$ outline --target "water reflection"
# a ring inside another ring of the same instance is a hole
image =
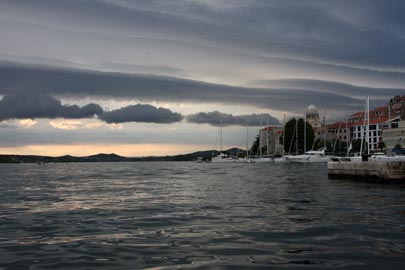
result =
[[[327,179],[326,169],[320,165],[250,164],[140,163],[102,163],[104,164],[0,165],[1,182],[0,189],[0,266],[4,269],[50,269],[67,268],[82,269],[97,268],[120,269],[171,269],[175,268],[214,269],[296,268],[358,268],[377,269],[382,265],[391,269],[403,269],[405,250],[405,189],[400,186],[385,186]]]

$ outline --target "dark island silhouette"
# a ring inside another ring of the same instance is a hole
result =
[[[131,162],[154,161],[193,161],[198,159],[196,158],[201,158],[204,160],[209,160],[211,157],[219,154],[219,151],[215,150],[207,150],[205,151],[199,151],[191,153],[168,156],[156,156],[134,157],[126,157],[118,155],[113,153],[107,154],[102,153],[94,155],[79,157],[68,155],[54,157],[50,156],[24,155],[0,155],[0,163],[48,163],[93,162]],[[223,152],[225,152],[231,155],[239,155],[244,156],[246,151],[241,149],[235,148],[231,148]]]

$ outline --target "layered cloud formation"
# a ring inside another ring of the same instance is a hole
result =
[[[1,93],[12,94],[16,91],[34,91],[43,94],[92,95],[113,98],[127,97],[141,99],[146,102],[153,100],[208,102],[222,102],[253,105],[263,108],[300,112],[310,103],[341,109],[345,107],[358,108],[365,95],[372,95],[380,103],[391,95],[404,93],[405,77],[405,20],[402,14],[405,4],[401,1],[339,1],[324,1],[312,0],[303,2],[274,0],[264,1],[213,1],[207,0],[185,1],[129,1],[125,0],[19,1],[3,0],[0,4],[0,33],[6,37],[0,44],[0,59],[21,63],[38,64],[43,66],[9,65],[2,63],[0,89]],[[52,65],[60,68],[47,67],[42,65]],[[68,69],[79,68],[87,70]]]
[[[140,104],[132,105],[111,111],[104,111],[100,105],[91,103],[80,108],[78,105],[62,105],[61,101],[47,95],[22,94],[16,95],[6,95],[0,102],[0,121],[11,119],[23,119],[46,118],[51,119],[56,118],[73,119],[92,118],[97,116],[101,120],[110,123],[140,122],[153,123],[172,123],[181,121],[184,117],[178,113],[174,113],[167,109],[163,108],[157,108],[153,106],[145,104]]]
[[[81,107],[77,105],[62,105],[61,101],[47,95],[17,94],[19,95],[5,95],[0,102],[0,121],[12,119],[24,119],[28,124],[33,121],[28,119],[40,118],[51,119],[57,118],[72,119],[97,118],[109,124],[115,124],[132,122],[145,123],[170,124],[182,121],[184,116],[165,108],[160,108],[147,104],[139,104],[131,105],[110,111],[105,111],[100,105],[92,103]],[[280,124],[277,119],[268,114],[257,114],[236,116],[216,111],[207,113],[203,112],[187,116],[187,123],[208,124],[215,126],[222,125],[226,126],[230,125],[237,126],[241,126],[249,124],[251,126],[261,126],[267,123],[272,124]],[[79,127],[88,127],[81,124],[81,122],[69,122],[68,126],[73,128],[61,128],[64,129],[76,129]],[[58,127],[65,125],[65,123],[51,122],[51,126]],[[3,127],[15,127],[8,125],[3,125]],[[91,127],[99,127],[96,124]]]
[[[94,117],[95,115],[99,115],[103,113],[103,109],[97,104],[91,104],[81,107],[74,105],[62,105],[60,101],[50,96],[27,94],[20,94],[18,95],[6,95],[0,102],[0,121],[8,119],[44,118],[69,118],[73,119]]]
[[[55,95],[75,97],[92,96],[104,98],[124,98],[141,99],[145,101],[200,102],[248,105],[259,108],[268,108],[286,111],[303,112],[308,104],[326,104],[329,108],[342,110],[346,108],[355,109],[360,107],[366,95],[372,95],[374,103],[383,103],[395,94],[405,93],[405,89],[397,88],[377,88],[351,85],[342,83],[314,80],[295,79],[262,81],[256,83],[262,84],[262,88],[240,87],[208,83],[171,77],[148,75],[105,72],[98,72],[86,70],[68,69],[10,64],[0,65],[0,94],[12,94],[27,93],[31,95]],[[20,81],[16,78],[25,78]]]
[[[241,51],[249,51],[257,55],[278,56],[291,59],[312,60],[318,62],[335,63],[360,67],[367,66],[372,67],[403,68],[404,62],[397,56],[405,53],[403,30],[404,23],[403,12],[405,5],[402,1],[381,1],[377,0],[344,2],[336,0],[326,2],[314,0],[304,2],[275,0],[267,1],[164,1],[130,1],[124,0],[92,1],[81,0],[61,1],[44,0],[40,1],[19,0],[21,1],[3,0],[0,14],[5,22],[4,27],[12,26],[14,34],[10,35],[10,42],[20,37],[21,31],[35,30],[29,37],[36,35],[38,40],[47,35],[60,36],[62,40],[52,40],[49,45],[53,48],[66,41],[76,50],[85,42],[94,42],[104,36],[112,40],[106,44],[102,44],[98,47],[87,48],[92,52],[88,57],[98,54],[100,49],[114,51],[113,44],[124,41],[129,45],[156,40],[155,46],[165,46],[177,43],[180,51],[189,44],[201,47],[216,47]],[[31,25],[30,29],[23,30],[24,24]],[[16,23],[15,15],[22,17]],[[78,36],[76,42],[71,39]],[[75,53],[73,49],[68,57]]]
[[[235,116],[231,114],[222,113],[217,111],[212,112],[203,112],[187,116],[187,120],[189,123],[204,124],[209,124],[215,126],[226,126],[230,125],[247,126],[247,125],[252,126],[262,126],[266,124],[274,125],[278,125],[281,123],[277,119],[268,114],[261,114],[243,115]]]
[[[343,119],[344,114],[362,110],[366,95],[371,97],[371,107],[386,104],[393,95],[405,95],[405,2],[392,0],[343,1],[235,0],[172,0],[135,1],[123,0],[80,0],[60,1],[0,0],[0,97],[0,120],[19,119],[17,123],[1,121],[0,144],[8,140],[11,144],[42,143],[46,139],[72,143],[99,141],[123,142],[130,141],[137,134],[135,142],[155,143],[179,141],[196,144],[204,139],[194,135],[196,123],[209,124],[199,126],[199,131],[207,139],[221,121],[230,125],[258,124],[258,118],[269,118],[271,123],[278,123],[284,113],[291,115],[301,115],[310,104],[316,105],[323,115],[327,113],[327,122],[333,119]],[[154,136],[146,131],[154,126],[147,123],[170,124],[165,131],[165,138]],[[23,118],[52,118],[52,128],[40,119],[36,125]],[[122,129],[112,132],[106,123],[127,123],[135,124],[118,124]],[[20,126],[37,128],[36,133],[27,134],[27,129],[11,128]],[[71,132],[67,135],[43,136],[48,132]],[[237,126],[226,128],[233,131],[234,144],[238,136]],[[62,122],[54,118],[62,118],[70,120]],[[89,127],[98,127],[94,134]]]
[[[182,115],[173,112],[168,109],[162,108],[157,108],[153,106],[145,104],[135,104],[137,105],[132,105],[115,110],[103,113],[99,118],[103,120],[108,123],[115,123],[136,122],[159,123],[172,123],[181,121],[184,117]]]

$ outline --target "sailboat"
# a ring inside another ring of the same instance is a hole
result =
[[[236,163],[254,163],[255,161],[255,159],[249,157],[249,123],[248,121],[246,128],[246,155],[245,157],[236,159]]]
[[[269,142],[268,144],[269,139],[268,132],[268,120],[267,118],[266,135],[266,145],[267,143],[266,151],[267,155],[265,156],[262,155],[262,149],[263,147],[262,138],[263,137],[260,131],[259,134],[259,157],[257,157],[254,159],[256,163],[274,162],[274,160],[268,156],[269,154],[269,150],[268,152],[269,146]]]
[[[236,160],[233,156],[229,155],[228,154],[223,152],[222,147],[222,122],[221,120],[220,129],[220,150],[219,154],[211,159],[211,162],[214,163],[235,163],[236,161]]]
[[[325,149],[321,149],[323,150],[313,150],[307,151],[303,154],[289,157],[288,160],[289,162],[298,163],[326,163],[330,161],[330,157],[326,156],[325,153]]]
[[[286,157],[286,158],[288,162],[297,163],[326,163],[330,161],[330,157],[328,157],[325,153],[325,148],[318,150],[314,150],[306,151],[306,124],[307,122],[306,117],[306,113],[305,111],[304,124],[304,154],[297,155],[293,156],[290,156]],[[296,147],[298,153],[298,121],[297,119],[296,126]]]
[[[283,122],[283,130],[282,132],[283,136],[283,140],[282,145],[283,149],[282,154],[283,152],[283,156],[279,157],[276,157],[272,160],[276,163],[284,163],[288,162],[289,157],[291,157],[291,155],[284,155],[285,153],[284,149],[285,145],[285,136],[286,132],[285,128],[286,122],[286,116],[284,113]],[[290,147],[291,149],[292,142],[291,140]],[[294,128],[294,132],[295,134],[295,130]],[[295,135],[293,135],[292,140],[294,136]]]
[[[362,153],[363,155],[363,150],[364,132],[366,135],[367,149],[367,153],[368,157],[370,154],[369,145],[369,97],[367,97],[366,101],[365,112],[363,122],[363,127],[361,131],[361,141],[360,152],[357,156],[349,157],[350,161],[353,162],[360,162],[363,160]]]

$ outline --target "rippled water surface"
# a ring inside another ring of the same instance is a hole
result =
[[[328,180],[326,165],[248,164],[208,164],[156,162],[152,163],[108,163],[0,165],[0,269],[281,269],[315,268],[356,269],[405,269],[405,187],[400,185],[380,185],[348,181]]]

